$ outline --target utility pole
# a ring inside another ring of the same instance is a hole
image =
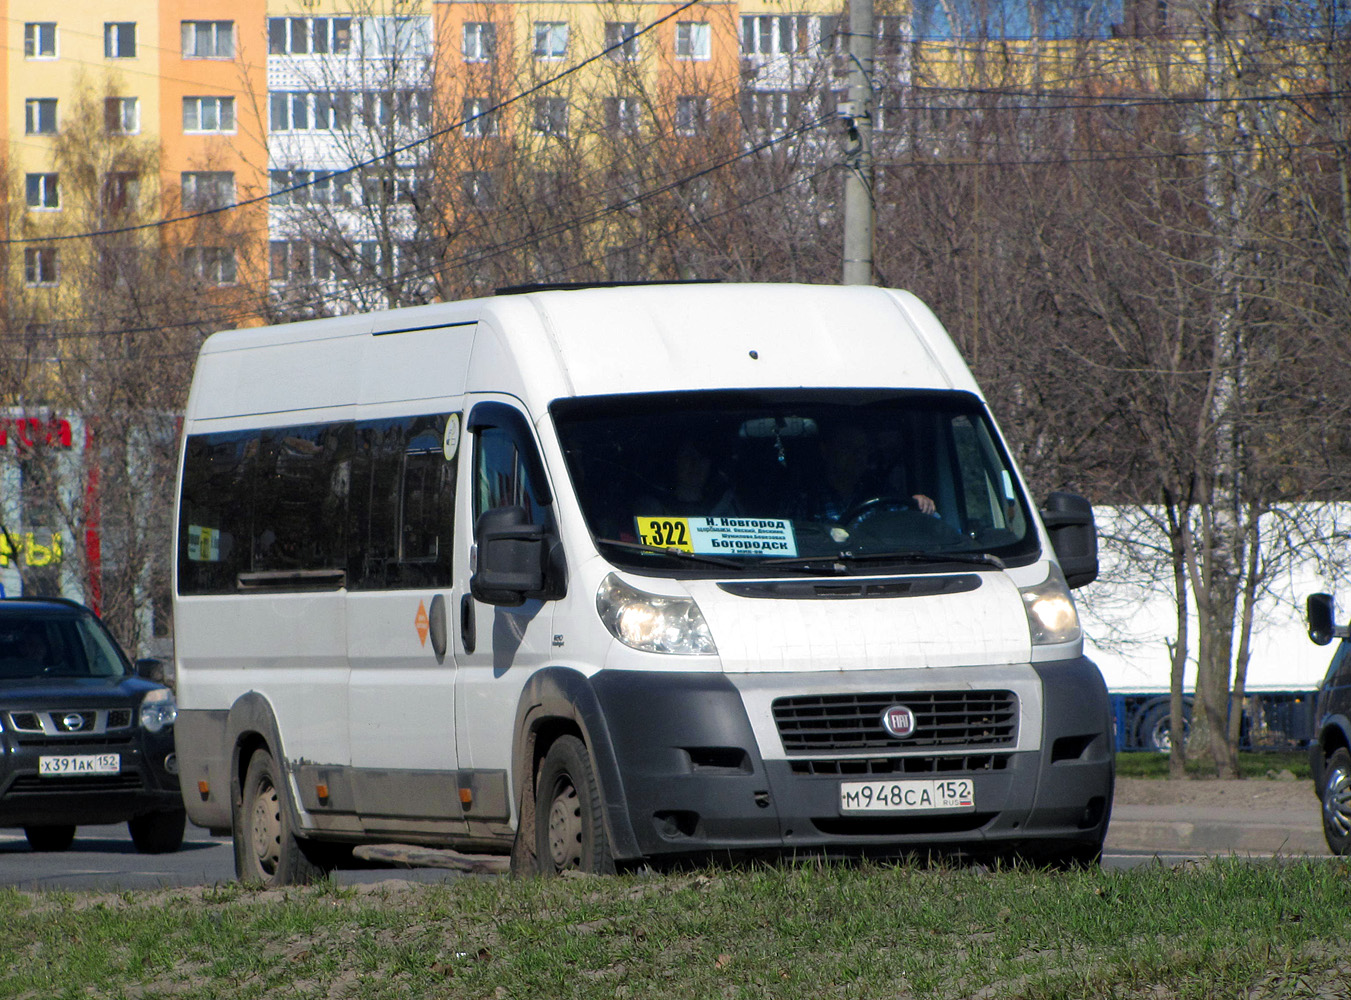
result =
[[[849,49],[850,67],[847,103],[839,109],[847,130],[845,150],[843,272],[842,284],[873,284],[873,163],[872,142],[873,120],[874,18],[873,0],[849,0]]]

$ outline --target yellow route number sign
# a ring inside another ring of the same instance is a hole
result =
[[[671,548],[693,553],[693,538],[688,518],[657,516],[640,516],[635,519],[642,544],[665,548]]]

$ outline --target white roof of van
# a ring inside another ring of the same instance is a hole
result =
[[[934,314],[911,293],[871,287],[779,284],[675,284],[542,291],[220,333],[203,346],[188,412],[197,419],[328,407],[345,404],[456,395],[468,388],[517,394],[535,411],[561,396],[724,388],[860,386],[980,390]]]

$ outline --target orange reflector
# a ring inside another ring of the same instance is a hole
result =
[[[206,798],[209,794],[210,790],[209,782],[205,780],[199,780],[197,787],[200,795]]]
[[[463,805],[468,806],[472,804],[473,794],[471,789],[467,788],[459,788],[459,798]]]
[[[316,784],[316,792],[319,799],[323,800],[329,798],[329,790],[327,784]]]

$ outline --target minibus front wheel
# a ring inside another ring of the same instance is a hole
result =
[[[573,735],[559,736],[550,747],[541,763],[536,788],[536,853],[538,869],[542,875],[552,876],[567,870],[599,874],[613,873],[615,868],[604,826],[603,805],[597,779],[585,744]]]
[[[272,886],[309,883],[323,876],[325,871],[307,856],[291,828],[292,821],[283,778],[269,751],[258,749],[250,758],[243,787],[240,809],[234,823],[234,849],[237,875],[243,882],[260,882]]]

